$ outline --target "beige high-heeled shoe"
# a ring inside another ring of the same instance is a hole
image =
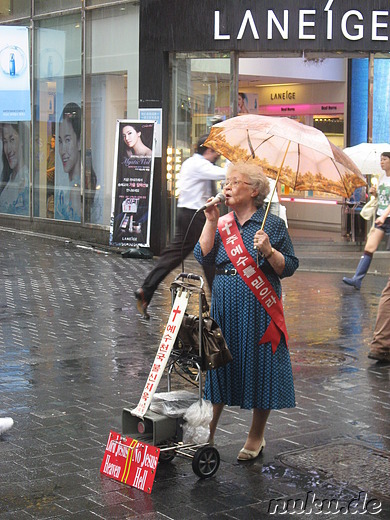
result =
[[[245,461],[252,460],[258,457],[266,445],[265,439],[263,438],[258,450],[249,450],[245,448],[242,448],[239,453],[237,457],[238,462],[239,461]]]

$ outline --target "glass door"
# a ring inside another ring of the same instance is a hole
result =
[[[170,230],[172,235],[175,230],[176,205],[178,196],[177,183],[180,173],[181,163],[193,154],[194,146],[199,138],[210,131],[211,126],[217,122],[232,116],[236,110],[235,103],[232,103],[238,88],[238,75],[234,72],[236,60],[229,54],[219,55],[177,54],[171,57],[170,71],[171,75],[170,117],[169,126],[170,130],[166,169],[169,212],[171,216],[171,223]]]

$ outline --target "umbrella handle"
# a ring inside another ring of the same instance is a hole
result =
[[[288,151],[291,141],[289,141],[281,164],[278,171],[275,184],[269,201],[267,205],[267,207],[263,221],[261,226],[261,230],[263,230],[265,225],[266,220],[269,212],[272,200],[273,197],[279,180],[280,174],[284,164]],[[259,254],[263,257],[262,253],[259,253],[259,251],[257,251],[257,268],[259,265]]]

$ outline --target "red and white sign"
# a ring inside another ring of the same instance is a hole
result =
[[[281,301],[267,278],[246,249],[234,218],[233,211],[219,218],[218,223],[218,229],[225,249],[232,263],[243,280],[253,293],[271,318],[271,321],[259,344],[271,342],[272,348],[272,352],[275,353],[282,333],[284,334],[287,346],[288,340],[288,336],[284,319],[283,307]]]
[[[159,448],[140,442],[129,437],[123,437],[118,433],[111,431],[108,440],[100,471],[101,473],[111,478],[151,494],[160,452]]]
[[[182,322],[185,311],[187,307],[190,293],[184,290],[177,294],[159,347],[140,400],[137,406],[131,413],[134,416],[142,418],[147,411],[153,396],[157,388],[169,358]]]
[[[324,103],[320,104],[293,104],[282,105],[278,104],[272,105],[260,105],[257,113],[261,115],[278,116],[305,115],[317,115],[328,116],[332,114],[344,114],[344,103]]]

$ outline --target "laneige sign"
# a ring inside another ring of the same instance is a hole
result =
[[[247,2],[224,2],[225,7],[213,11],[214,25],[214,33],[213,37],[215,42],[230,42],[231,46],[235,42],[245,42],[245,48],[251,41],[259,47],[272,48],[275,42],[297,43],[299,48],[315,49],[319,47],[325,50],[332,48],[347,48],[351,50],[370,50],[388,49],[388,44],[390,33],[390,3],[385,0],[356,1],[346,0],[328,0],[318,1],[296,0],[281,2],[275,1],[271,3],[267,1]],[[233,21],[232,4],[236,4],[234,8],[234,23]]]
[[[143,0],[140,4],[140,23],[141,53],[146,50],[154,57],[157,49],[168,52],[232,52],[280,52],[284,54],[291,52],[388,52],[390,36],[390,0],[179,0]]]

